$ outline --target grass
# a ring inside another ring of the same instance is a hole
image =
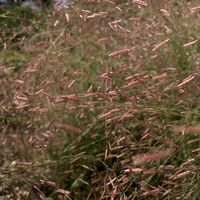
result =
[[[0,194],[2,199],[56,199],[71,199],[75,200],[84,199],[122,199],[180,199],[197,200],[199,196],[199,129],[199,61],[199,1],[181,1],[171,0],[166,3],[159,1],[89,1],[85,3],[76,1],[67,8],[59,11],[48,9],[41,12],[23,8],[0,8],[0,116],[0,138],[1,150],[0,167],[1,177]]]

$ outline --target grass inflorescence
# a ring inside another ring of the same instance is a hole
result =
[[[199,1],[156,1],[145,1],[141,0],[127,1],[103,1],[87,0],[83,2],[74,1],[63,9],[44,9],[40,11],[17,7],[0,8],[0,141],[1,148],[0,169],[1,174],[0,183],[0,196],[4,199],[71,199],[75,200],[86,199],[109,199],[113,200],[138,199],[188,199],[197,200],[199,196],[200,177],[199,168],[200,121],[199,92],[199,54],[200,50],[199,31]]]

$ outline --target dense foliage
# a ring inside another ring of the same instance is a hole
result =
[[[162,1],[153,0],[145,1],[140,0],[128,1],[87,0],[83,1],[75,1],[66,8],[60,10],[52,9],[33,10],[22,7],[0,7],[0,143],[1,147],[0,156],[0,199],[26,200],[66,199],[81,200],[108,199],[112,200],[155,199],[178,199],[199,200],[200,191],[199,150],[200,119],[199,92],[200,86],[199,68],[200,64],[199,17],[199,1],[176,0]]]

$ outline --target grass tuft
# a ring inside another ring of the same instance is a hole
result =
[[[51,8],[38,11],[17,7],[0,8],[0,135],[1,154],[0,163],[0,196],[5,199],[36,199],[40,200],[53,199],[93,200],[114,199],[124,200],[133,199],[189,199],[197,200],[199,196],[199,141],[199,87],[199,55],[200,49],[199,36],[199,1],[181,1],[171,0],[167,2],[155,1],[96,1],[88,0],[85,2],[75,1],[66,8],[58,11]]]

